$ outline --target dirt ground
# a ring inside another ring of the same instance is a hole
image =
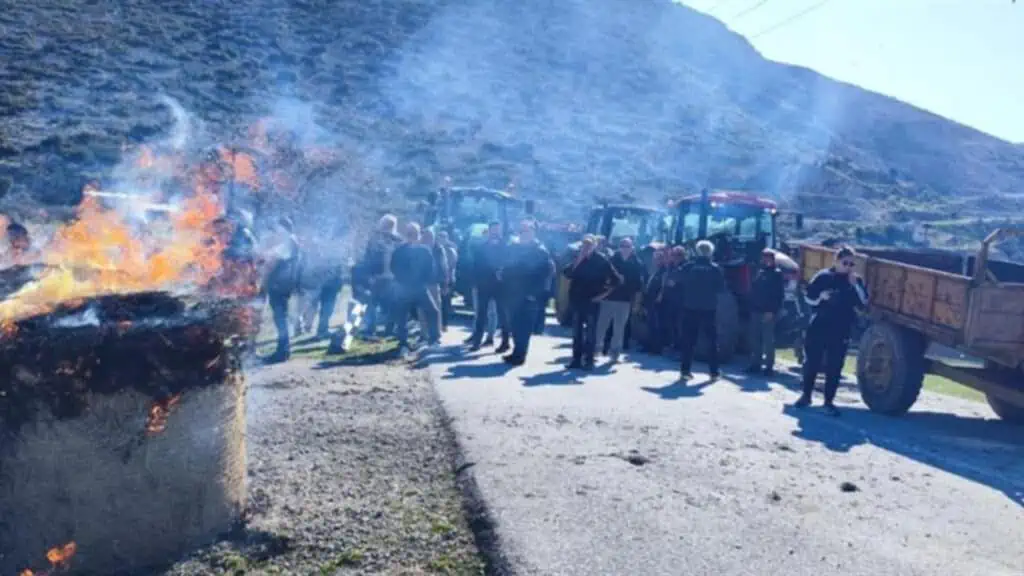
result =
[[[447,574],[458,575],[483,574],[484,564],[478,553],[456,481],[456,451],[426,371],[410,371],[405,365],[355,359],[342,363],[302,358],[283,364],[251,371],[248,401],[249,519],[245,533],[195,554],[162,573],[166,576],[218,574]]]

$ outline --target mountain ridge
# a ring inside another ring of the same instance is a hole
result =
[[[0,19],[0,50],[12,55],[13,66],[0,73],[0,111],[10,120],[0,127],[0,195],[70,204],[85,181],[107,173],[121,158],[121,144],[161,137],[170,128],[171,116],[154,95],[170,95],[201,123],[206,141],[229,141],[262,115],[278,117],[311,142],[341,149],[372,185],[336,193],[339,210],[354,195],[373,197],[375,207],[416,199],[449,176],[455,183],[503,187],[513,182],[520,194],[544,201],[545,212],[575,217],[595,198],[626,191],[651,203],[704,186],[756,190],[820,219],[881,226],[892,224],[891,214],[914,214],[919,221],[990,217],[1022,208],[1015,191],[1024,180],[1024,149],[921,108],[794,66],[765,59],[747,40],[710,16],[664,0],[559,3],[464,0],[301,0],[249,2],[169,0],[164,3],[42,0],[18,5]]]

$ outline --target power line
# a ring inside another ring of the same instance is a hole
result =
[[[732,0],[720,0],[719,2],[715,4],[707,10],[707,13],[710,14],[717,10],[719,8],[728,3],[734,1]]]
[[[760,37],[775,31],[820,8],[832,0],[822,0],[817,3],[789,17],[782,21],[748,37],[749,40],[753,40]]]
[[[768,2],[768,0],[760,0],[752,6],[740,12],[732,17],[732,22],[752,12],[762,6]]]

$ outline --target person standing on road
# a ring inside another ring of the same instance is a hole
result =
[[[681,351],[684,340],[682,315],[683,299],[683,272],[687,262],[686,249],[682,246],[674,246],[668,255],[668,263],[664,278],[663,301],[666,321],[668,325],[665,331],[668,337],[667,344],[676,351]]]
[[[702,332],[708,341],[708,359],[709,375],[712,380],[719,378],[717,324],[716,312],[720,294],[726,290],[725,278],[719,267],[711,261],[715,246],[710,241],[702,240],[696,244],[697,257],[682,267],[681,273],[681,315],[682,334],[680,372],[681,379],[686,380],[692,378],[691,369],[693,353]]]
[[[405,228],[405,242],[394,250],[391,262],[391,269],[394,273],[396,287],[397,309],[395,316],[397,320],[397,334],[400,356],[404,356],[409,352],[408,335],[409,320],[415,310],[420,312],[425,325],[420,328],[429,347],[439,344],[439,312],[430,290],[430,286],[436,279],[434,260],[430,249],[422,243],[419,224],[408,223]]]
[[[799,408],[811,405],[814,386],[819,372],[824,367],[825,377],[824,406],[827,414],[838,417],[839,412],[834,403],[848,347],[851,330],[857,319],[857,310],[866,307],[868,300],[868,293],[863,281],[855,274],[856,254],[852,248],[843,246],[836,251],[833,267],[818,272],[809,283],[805,292],[805,298],[813,308],[812,317],[805,335],[803,374],[803,393],[794,405]]]
[[[363,259],[362,271],[368,281],[370,292],[370,297],[364,324],[364,336],[375,337],[377,323],[382,317],[386,326],[385,336],[390,335],[398,318],[394,311],[394,276],[390,267],[394,250],[403,240],[397,233],[397,218],[391,214],[386,214],[380,218],[377,230],[368,243]]]
[[[751,355],[748,373],[762,373],[767,376],[774,375],[775,355],[775,334],[776,318],[784,303],[786,282],[782,272],[776,265],[775,252],[766,248],[762,253],[762,267],[751,285],[750,298],[750,307],[751,313],[749,338]]]
[[[510,301],[510,318],[512,325],[513,351],[502,359],[507,363],[513,365],[522,365],[525,361],[536,320],[536,308],[543,305],[543,300],[550,278],[554,273],[552,261],[547,250],[536,238],[536,223],[530,220],[526,220],[521,223],[518,243],[511,245],[508,262],[503,275]]]
[[[573,332],[572,347],[572,360],[568,367],[570,369],[582,368],[588,370],[593,368],[598,334],[596,325],[600,302],[609,295],[619,280],[608,259],[596,250],[597,241],[593,235],[586,235],[581,242],[579,253],[573,262],[563,270],[563,274],[571,281],[569,289],[569,303],[572,313]]]
[[[534,335],[540,335],[544,333],[545,328],[548,304],[553,297],[556,289],[556,280],[557,274],[552,273],[548,279],[539,298],[533,330]],[[553,272],[557,269],[553,255],[548,251],[549,267]]]
[[[508,246],[503,237],[501,223],[491,222],[488,228],[488,239],[478,247],[474,255],[474,277],[477,294],[475,325],[469,342],[471,351],[479,350],[485,331],[489,306],[494,302],[497,310],[498,325],[502,332],[502,341],[499,347],[495,349],[495,353],[504,353],[510,349],[510,332],[508,328],[507,306],[503,299],[505,295],[503,290],[502,271],[507,256]]]
[[[445,287],[447,283],[449,266],[446,253],[443,247],[436,242],[433,231],[428,228],[422,231],[422,243],[430,249],[432,256],[434,271],[434,278],[429,287],[432,299],[438,307],[438,316],[436,320],[438,326],[444,326],[443,322],[442,303],[442,292],[447,290]]]
[[[437,232],[437,244],[443,249],[447,263],[446,277],[441,290],[441,321],[442,331],[447,331],[453,312],[453,306],[452,301],[456,283],[456,273],[458,261],[458,252],[456,247],[450,240],[447,232],[442,230]]]
[[[266,363],[277,363],[287,361],[290,356],[289,317],[289,301],[293,293],[298,289],[301,264],[301,252],[299,243],[294,234],[292,221],[286,217],[282,217],[276,223],[265,286],[277,333],[277,346],[275,352],[266,359]]]
[[[598,336],[603,337],[611,326],[612,334],[609,350],[609,356],[612,362],[617,362],[623,349],[626,325],[630,318],[630,314],[634,298],[644,285],[644,266],[635,253],[631,238],[622,238],[619,242],[619,249],[610,261],[613,271],[617,273],[619,281],[607,298],[601,301],[597,327]]]
[[[643,344],[643,351],[650,354],[660,355],[668,338],[664,332],[665,328],[664,282],[667,269],[667,253],[662,247],[654,251],[652,258],[654,269],[653,273],[646,283],[643,298],[643,305],[647,320],[647,340]]]

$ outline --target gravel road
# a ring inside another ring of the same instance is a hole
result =
[[[898,420],[867,413],[851,390],[841,391],[842,418],[830,419],[817,408],[797,412],[785,406],[796,398],[796,380],[782,376],[772,381],[734,376],[710,385],[700,375],[688,386],[677,385],[672,362],[638,355],[613,368],[600,368],[583,382],[561,370],[569,353],[567,339],[542,336],[535,342],[528,365],[510,370],[494,355],[438,353],[427,360],[483,498],[489,506],[507,562],[517,574],[600,575],[766,575],[1019,575],[1024,574],[1024,433],[996,420],[985,405],[925,393],[912,413]],[[447,342],[457,344],[466,334],[453,330]]]
[[[425,371],[411,372],[405,365],[325,366],[307,359],[251,371],[248,401],[248,431],[250,518],[248,533],[198,553],[167,571],[166,576],[213,574],[435,574],[478,575],[483,569],[463,509],[463,502],[456,486],[454,441],[443,425],[443,414]]]

